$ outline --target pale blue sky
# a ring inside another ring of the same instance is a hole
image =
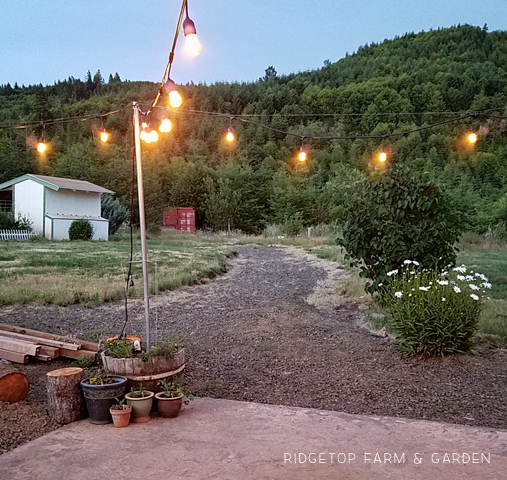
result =
[[[348,0],[189,0],[189,13],[195,23],[203,48],[199,57],[189,57],[183,53],[183,42],[180,36],[171,77],[179,84],[224,81],[254,81],[263,76],[266,68],[272,64],[280,75],[319,68],[327,58],[333,63],[365,43],[378,42],[398,35],[466,23],[482,27],[486,22],[490,30],[507,30],[507,0]],[[171,45],[182,0],[0,0],[0,84],[48,84],[71,77],[84,79],[88,69],[93,75],[99,68],[106,80],[109,74],[118,72],[122,79],[161,81]]]

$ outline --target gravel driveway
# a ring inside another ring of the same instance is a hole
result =
[[[456,355],[441,358],[405,358],[400,355],[393,340],[376,336],[365,325],[364,306],[350,303],[339,296],[337,287],[347,274],[338,264],[323,260],[294,247],[234,246],[238,255],[230,261],[227,273],[206,283],[159,295],[151,301],[153,334],[160,338],[180,333],[190,334],[186,377],[196,395],[375,415],[396,416],[507,429],[507,351],[485,349],[480,356]],[[0,322],[80,336],[87,332],[108,329],[119,333],[124,320],[123,304],[119,302],[88,308],[78,305],[63,307],[30,305],[0,308]],[[50,366],[20,366],[29,372],[32,390],[26,402],[45,402],[43,377]],[[128,332],[144,332],[144,311],[141,299],[131,304]],[[41,371],[41,380],[35,373]]]

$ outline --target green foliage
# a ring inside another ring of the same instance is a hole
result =
[[[81,355],[77,357],[73,363],[74,367],[86,368],[90,368],[94,366],[96,362],[92,357],[85,355]]]
[[[191,391],[184,385],[179,377],[175,375],[170,383],[166,379],[158,381],[158,385],[162,388],[163,396],[169,398],[177,398],[183,396],[187,397],[186,398],[184,403],[187,404],[193,399],[193,395]]]
[[[121,400],[116,397],[115,398],[115,399],[117,403],[111,406],[110,408],[114,410],[127,410],[130,406],[131,405],[126,404],[126,398],[121,399]]]
[[[130,358],[134,356],[133,347],[132,343],[125,338],[119,339],[105,340],[104,345],[108,350],[108,356],[115,358]]]
[[[109,194],[102,194],[101,199],[101,216],[109,220],[109,235],[112,235],[116,233],[124,222],[129,218],[129,212],[127,208],[123,206],[121,202],[113,197]]]
[[[442,355],[446,353],[455,353],[469,350],[473,344],[471,340],[472,335],[476,332],[482,305],[482,295],[486,288],[491,288],[487,278],[481,274],[471,272],[467,275],[466,266],[456,267],[451,272],[422,269],[414,262],[406,261],[402,272],[392,271],[393,280],[385,299],[391,319],[390,325],[395,333],[401,350],[407,354]]]
[[[460,223],[446,194],[438,185],[425,181],[410,173],[408,169],[397,165],[391,165],[384,171],[374,171],[358,185],[351,197],[348,207],[348,216],[338,243],[347,250],[347,258],[354,265],[359,265],[361,269],[360,275],[374,281],[366,284],[365,290],[371,294],[390,281],[387,272],[400,267],[405,259],[414,259],[424,267],[430,269],[455,263],[456,254],[454,245],[460,234]]]
[[[91,240],[94,232],[93,227],[89,220],[85,219],[79,219],[81,220],[76,220],[72,222],[69,228],[69,238],[71,241],[78,240]]]
[[[90,385],[100,385],[111,384],[115,383],[115,379],[111,376],[109,372],[99,369],[97,373],[92,377],[89,380]]]
[[[131,391],[129,395],[134,398],[144,398],[144,397],[149,395],[149,393],[145,387],[141,384],[137,387],[131,387]]]
[[[183,348],[188,347],[189,340],[187,335],[180,335],[176,337],[171,339],[170,339],[165,342],[160,342],[155,345],[145,352],[140,353],[140,357],[145,361],[152,357],[162,356],[169,357],[173,356]]]
[[[11,212],[6,212],[0,211],[0,229],[17,229],[24,230],[33,231],[32,222],[26,217],[20,215],[16,218]]]

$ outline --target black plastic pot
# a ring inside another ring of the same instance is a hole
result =
[[[91,385],[88,379],[82,380],[80,384],[83,391],[90,422],[96,424],[103,424],[112,423],[112,418],[109,410],[112,405],[118,402],[114,399],[123,397],[127,383],[127,377],[116,375],[111,375],[116,383],[100,385]]]

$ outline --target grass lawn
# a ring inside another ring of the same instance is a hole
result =
[[[110,242],[62,241],[32,241],[26,242],[4,241],[0,253],[0,305],[33,302],[63,305],[82,302],[97,303],[125,298],[125,282],[130,260],[130,236],[112,237]],[[214,276],[224,268],[227,257],[232,254],[232,248],[201,237],[172,232],[148,239],[147,244],[150,278],[150,290],[164,290],[195,283],[204,278]],[[131,290],[131,295],[142,295],[142,270],[140,236],[134,236],[134,251],[132,267],[135,286]]]

